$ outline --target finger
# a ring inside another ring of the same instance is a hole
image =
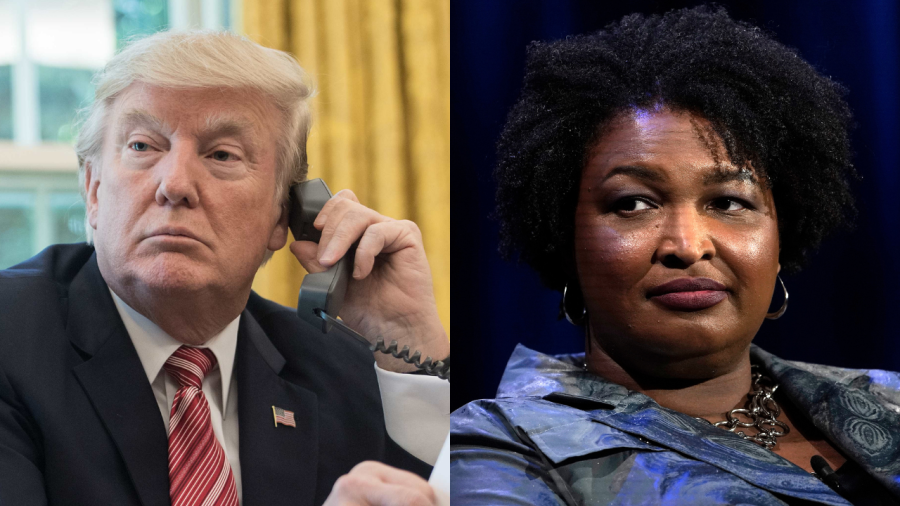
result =
[[[319,240],[318,257],[320,261],[335,231],[347,213],[354,209],[358,204],[342,198],[331,198],[323,209],[319,216],[326,215],[320,229],[322,233]]]
[[[375,258],[382,253],[388,254],[397,252],[405,248],[416,247],[422,244],[421,235],[416,225],[409,221],[388,220],[384,222],[376,223],[368,227],[359,242],[354,261],[354,270],[353,275],[355,279],[362,279],[369,275],[374,266]]]
[[[327,267],[321,265],[316,258],[318,249],[318,245],[311,241],[293,241],[289,247],[291,251],[308,273],[316,273],[326,271]]]
[[[326,203],[320,211],[313,223],[313,226],[317,229],[321,230],[331,209],[342,200],[348,200],[359,204],[359,199],[352,190],[344,189],[333,195]]]
[[[319,243],[319,262],[323,265],[331,265],[343,256],[356,241],[361,237],[373,218],[372,214],[358,209],[350,209],[337,216],[332,216],[326,224]]]
[[[319,249],[317,258],[321,259],[335,231],[340,224],[344,217],[353,207],[354,203],[344,199],[333,199],[328,201],[329,207],[327,213],[325,207],[318,216],[326,215],[321,227],[322,233],[319,237]]]
[[[416,489],[402,486],[381,483],[377,486],[365,488],[361,490],[365,504],[381,506],[434,506],[436,502],[433,490],[426,482],[424,486],[428,487],[429,493],[424,493]]]
[[[369,488],[381,485],[379,481],[371,477],[365,476],[350,476],[349,474],[341,476],[337,479],[323,506],[342,506],[349,505],[370,506],[363,496],[363,490]]]
[[[353,277],[356,279],[362,279],[369,275],[374,267],[375,257],[382,252],[385,241],[385,231],[380,229],[388,223],[380,223],[369,226],[361,238],[355,254],[354,262]]]
[[[348,189],[342,189],[334,195],[335,197],[339,196],[339,197],[347,199],[357,203],[361,203],[358,198],[352,190]]]
[[[433,506],[435,502],[433,490],[425,483],[428,490],[424,491],[417,488],[385,482],[373,475],[356,473],[352,472],[340,477],[336,482],[325,504],[327,506],[333,505],[357,504],[371,506]]]
[[[354,243],[359,240],[369,226],[389,219],[374,211],[354,203],[353,206],[339,217],[332,216],[325,225],[319,247],[320,255],[318,259],[321,264],[327,266],[331,265],[344,255]],[[327,238],[325,232],[329,232]],[[341,221],[333,223],[339,219]]]
[[[435,498],[434,492],[430,485],[421,477],[411,472],[386,465],[382,463],[374,461],[365,461],[353,467],[348,476],[357,476],[361,475],[377,479],[383,483],[413,490],[434,502]]]

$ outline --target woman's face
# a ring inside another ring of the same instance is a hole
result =
[[[610,123],[591,152],[582,174],[575,220],[575,252],[577,272],[584,295],[593,341],[626,371],[650,377],[703,379],[723,374],[739,363],[767,313],[780,267],[777,219],[771,190],[752,172],[734,167],[704,120],[684,113],[663,110],[635,110],[619,116]]]

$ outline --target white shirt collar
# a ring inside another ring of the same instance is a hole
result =
[[[153,322],[129,306],[110,288],[111,293],[117,309],[136,350],[149,381],[152,384],[160,373],[169,357],[183,344],[169,335]],[[216,357],[220,372],[222,397],[221,402],[223,417],[226,410],[235,356],[240,315],[199,348],[210,348]]]

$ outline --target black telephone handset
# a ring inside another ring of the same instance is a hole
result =
[[[346,255],[324,272],[306,275],[302,283],[298,300],[298,314],[301,319],[327,332],[331,329],[331,322],[321,315],[322,311],[333,317],[337,317],[342,306],[352,271],[352,255]],[[292,186],[290,191],[291,203],[289,222],[290,229],[296,240],[312,241],[318,243],[321,237],[321,232],[313,227],[313,223],[326,202],[332,197],[332,193],[322,179],[317,178]]]
[[[396,358],[413,365],[423,373],[439,377],[449,381],[450,375],[449,360],[433,362],[431,356],[421,361],[421,354],[417,351],[411,355],[409,347],[405,346],[399,350],[397,341],[391,341],[390,345],[385,345],[383,337],[378,337],[373,345],[359,333],[345,325],[337,317],[343,304],[352,271],[353,247],[347,254],[324,272],[307,274],[302,282],[298,300],[297,312],[300,318],[327,333],[333,326],[367,346],[372,351],[391,355]],[[318,243],[322,233],[313,226],[314,221],[332,194],[323,180],[317,178],[292,186],[290,192],[291,203],[289,221],[289,227],[296,240],[312,241]]]

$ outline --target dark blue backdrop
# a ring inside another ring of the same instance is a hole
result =
[[[791,294],[790,308],[782,319],[764,323],[755,343],[784,358],[844,366],[900,370],[900,147],[900,84],[898,52],[900,45],[900,19],[896,0],[806,0],[762,0],[750,2],[721,2],[735,18],[750,21],[774,33],[781,42],[794,47],[821,72],[846,85],[850,91],[848,98],[859,125],[852,136],[856,163],[863,178],[855,186],[860,211],[855,230],[831,237],[800,274],[783,278]],[[701,2],[674,1],[452,0],[452,108],[454,343],[457,371],[452,392],[454,409],[475,398],[493,397],[504,366],[517,342],[551,354],[583,349],[583,338],[573,326],[555,319],[560,294],[542,288],[536,276],[527,267],[502,261],[497,253],[497,224],[487,217],[492,211],[495,186],[491,177],[497,136],[521,85],[526,45],[534,39],[547,40],[598,29],[630,12],[660,12]]]

